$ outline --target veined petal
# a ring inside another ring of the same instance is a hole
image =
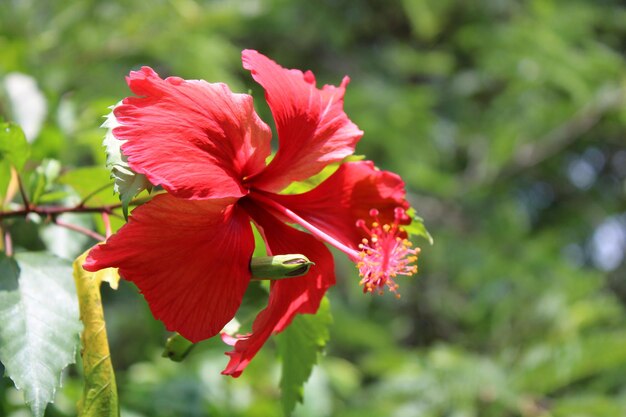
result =
[[[381,223],[392,223],[395,219],[395,209],[399,207],[405,209],[409,207],[405,199],[405,190],[404,183],[399,176],[391,172],[376,169],[371,161],[346,162],[340,166],[337,171],[314,189],[302,194],[290,195],[281,195],[277,194],[270,196],[274,201],[291,210],[314,226],[348,246],[356,249],[364,236],[363,229],[355,225],[358,219],[368,219],[370,210],[375,208],[379,213],[379,219]]]
[[[277,193],[291,182],[305,179],[321,171],[326,165],[340,160],[354,152],[354,148],[363,133],[356,125],[349,120],[343,109],[343,98],[349,78],[345,77],[339,87],[325,85],[321,90],[316,87],[314,75],[310,71],[305,73],[295,69],[289,70],[282,67],[263,55],[253,50],[244,50],[242,56],[244,68],[250,70],[253,77],[265,90],[267,100],[276,122],[279,144],[278,152],[268,167],[252,179],[254,187]]]
[[[241,184],[244,178],[261,171],[270,152],[271,131],[254,110],[251,95],[232,93],[225,84],[193,80],[188,81],[174,76],[163,80],[150,67],[144,67],[139,71],[132,71],[127,79],[130,89],[139,96],[126,98],[113,112],[121,125],[112,130],[116,138],[126,141],[121,148],[133,171],[146,175],[152,184],[161,185],[172,194],[178,197],[193,199],[239,197],[246,193]]]
[[[314,314],[318,309],[326,290],[335,283],[334,264],[332,256],[326,247],[312,236],[284,224],[265,211],[249,202],[242,202],[243,207],[252,215],[264,238],[270,254],[302,253],[315,263],[307,275],[272,282],[268,305],[255,319],[251,334],[239,335],[235,338],[228,337],[224,340],[234,345],[234,350],[227,353],[231,359],[222,374],[238,377],[270,336],[283,330],[290,324],[296,314]]]
[[[103,244],[92,249],[84,266],[87,271],[94,271],[108,267],[117,267],[122,277],[135,283],[145,297],[155,317],[163,321],[169,331],[177,331],[189,340],[196,342],[217,334],[234,315],[240,303],[250,278],[249,263],[254,247],[254,241],[248,215],[231,200],[217,200],[199,201],[178,199],[166,194],[161,194],[132,212],[129,222]]]

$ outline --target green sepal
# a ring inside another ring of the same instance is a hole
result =
[[[403,226],[403,228],[409,235],[422,237],[428,241],[430,245],[434,245],[434,240],[432,236],[425,227],[423,219],[417,215],[415,209],[411,207],[407,210],[407,214],[412,219],[411,223],[407,226]]]

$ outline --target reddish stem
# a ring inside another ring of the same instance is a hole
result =
[[[101,215],[105,228],[105,232],[106,238],[110,237],[112,233],[110,219],[109,214],[106,212],[102,212]]]
[[[54,223],[59,226],[81,233],[94,239],[98,241],[103,241],[107,239],[103,236],[91,230],[78,225],[63,222],[57,218],[58,219],[54,219]]]
[[[121,205],[117,204],[116,205],[97,207],[82,207],[78,206],[74,207],[52,206],[42,207],[34,207],[10,211],[4,212],[0,212],[0,219],[12,217],[23,217],[30,213],[35,213],[44,217],[53,216],[65,213],[93,213],[110,212],[116,208],[121,207]]]
[[[13,255],[13,250],[12,239],[10,234],[7,230],[4,233],[4,240],[5,252],[6,256],[10,256],[9,257]]]

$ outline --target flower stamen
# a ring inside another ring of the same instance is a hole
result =
[[[361,278],[359,284],[363,286],[363,293],[372,293],[376,290],[382,296],[385,287],[391,292],[395,293],[397,299],[401,297],[397,292],[399,285],[394,281],[398,275],[411,276],[417,273],[418,268],[414,264],[421,249],[412,247],[412,243],[406,238],[406,233],[399,223],[407,217],[404,209],[397,207],[394,212],[394,223],[380,226],[379,213],[377,209],[371,209],[369,214],[374,220],[369,227],[363,218],[357,221],[356,226],[362,229],[370,237],[362,239],[357,267]]]

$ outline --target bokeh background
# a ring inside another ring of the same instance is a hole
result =
[[[420,275],[401,282],[402,298],[362,296],[353,266],[337,255],[338,285],[329,292],[334,319],[329,346],[305,389],[305,404],[296,408],[295,416],[476,417],[480,416],[613,417],[626,415],[626,291],[624,254],[626,249],[626,7],[618,0],[397,0],[244,0],[66,1],[0,0],[0,115],[21,122],[34,147],[34,160],[58,159],[65,170],[104,165],[101,123],[108,107],[129,94],[123,76],[142,65],[150,65],[161,74],[226,82],[237,92],[251,91],[262,118],[272,121],[260,89],[240,66],[240,50],[256,48],[285,66],[313,70],[320,83],[338,83],[346,73],[352,78],[346,97],[346,113],[366,133],[356,151],[404,177],[413,203],[435,239],[434,247],[421,240]],[[132,285],[124,282],[119,291],[103,290],[111,346],[124,417],[215,416],[279,416],[279,361],[271,341],[238,380],[221,376],[226,348],[218,339],[201,344],[182,365],[159,357],[166,335]],[[75,234],[49,227],[42,240],[24,223],[16,244],[32,249],[48,246],[62,256],[72,256],[90,243]],[[63,386],[45,416],[72,416],[81,391],[80,369],[69,368]],[[0,379],[0,416],[21,417],[29,415],[9,378]]]

